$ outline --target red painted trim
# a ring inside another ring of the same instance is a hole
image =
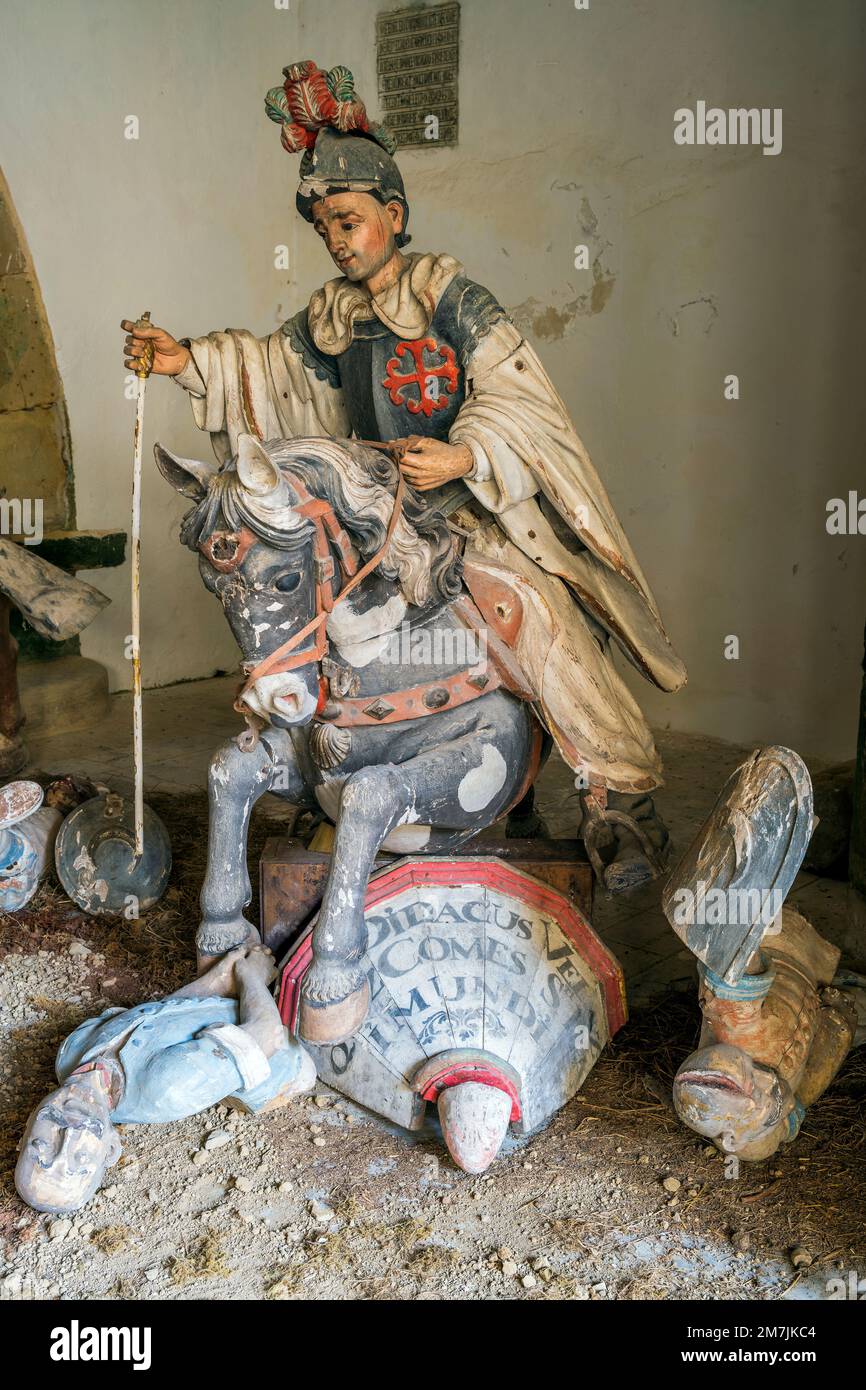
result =
[[[576,906],[555,890],[502,861],[473,859],[459,860],[416,859],[401,862],[369,882],[365,901],[365,912],[407,888],[431,885],[450,887],[486,886],[513,895],[554,918],[563,932],[591,966],[602,986],[609,1036],[613,1036],[628,1021],[624,980],[620,965]],[[300,984],[312,957],[311,926],[284,966],[279,997],[279,1007],[284,1024],[295,1030],[300,997]]]
[[[423,1090],[419,1093],[425,1101],[436,1101],[442,1090],[470,1081],[491,1086],[508,1094],[512,1102],[511,1123],[519,1121],[522,1113],[518,1091],[514,1083],[488,1062],[464,1062],[464,1063],[445,1068],[441,1072],[430,1078]]]
[[[334,700],[340,712],[327,721],[339,727],[356,727],[379,726],[423,718],[447,708],[452,709],[491,693],[500,687],[501,682],[495,669],[491,668],[487,676],[487,684],[480,688],[472,682],[472,669],[462,670],[435,680],[394,691],[383,691],[374,696],[339,697]],[[447,697],[441,706],[427,706],[425,696],[432,690],[443,691]],[[378,702],[391,706],[391,711],[381,718],[376,718],[366,712]],[[540,726],[536,724],[539,736],[538,745],[540,757]],[[533,771],[531,766],[527,776]]]
[[[278,998],[278,1007],[282,1022],[293,1034],[297,1034],[297,1027],[300,1002],[300,993],[303,977],[312,961],[312,928],[308,928],[306,932],[287,961],[282,973]]]

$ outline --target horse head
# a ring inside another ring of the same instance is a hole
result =
[[[327,619],[345,581],[385,544],[399,474],[394,462],[356,443],[325,438],[261,442],[249,435],[241,435],[236,456],[221,467],[174,456],[157,444],[154,451],[159,470],[175,489],[195,502],[181,525],[181,542],[198,553],[200,573],[207,588],[219,598],[241,652],[247,681],[241,698],[254,714],[279,727],[309,723],[320,700],[320,659],[326,649],[325,621],[333,635],[340,627],[340,608]],[[445,520],[407,488],[402,511],[376,575],[365,581],[387,585],[408,604],[424,604],[434,597],[451,598],[461,590],[460,567]],[[300,639],[289,655],[280,651],[296,638]]]

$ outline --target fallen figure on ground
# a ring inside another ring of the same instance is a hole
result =
[[[702,971],[700,1000],[703,1022],[699,1048],[680,1066],[674,1081],[674,1107],[686,1125],[713,1141],[721,1151],[751,1162],[766,1159],[798,1135],[807,1109],[827,1090],[852,1047],[866,1040],[862,1019],[866,997],[866,978],[837,970],[840,951],[822,938],[800,914],[785,906],[778,933],[764,942],[755,969],[735,988],[711,979],[711,972]]]
[[[841,950],[823,938],[785,899],[800,868],[815,825],[811,780],[804,762],[792,749],[774,746],[758,750],[732,774],[710,815],[668,883],[662,905],[675,931],[698,959],[703,1023],[698,1047],[679,1067],[673,1085],[674,1106],[682,1122],[726,1153],[751,1162],[767,1159],[798,1135],[807,1109],[829,1088],[851,1048],[866,1041],[866,977],[839,968]]]
[[[163,999],[127,1008],[110,1008],[79,1026],[61,1045],[54,1068],[61,1084],[31,1114],[21,1145],[14,1181],[21,1198],[36,1210],[57,1213],[75,1211],[91,1199],[122,1150],[117,1124],[163,1123],[186,1118],[221,1102],[257,1115],[312,1089],[317,1075],[310,1056],[285,1030],[269,988],[276,972],[273,957],[266,948],[256,945],[232,951],[198,979]]]

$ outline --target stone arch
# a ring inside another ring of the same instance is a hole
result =
[[[32,553],[68,572],[123,563],[124,533],[76,530],[71,442],[64,391],[57,364],[54,343],[29,248],[6,181],[0,169],[0,534],[15,541],[34,546]],[[107,672],[95,662],[80,657],[78,636],[55,642],[30,626],[7,592],[0,588],[0,776],[13,774],[25,764],[27,754],[20,732],[26,715],[28,729],[85,727],[104,715],[108,702]]]
[[[42,499],[44,529],[63,530],[75,525],[71,448],[65,399],[52,337],[30,252],[5,177],[0,169],[0,497]]]

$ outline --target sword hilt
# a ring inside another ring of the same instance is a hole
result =
[[[142,379],[147,379],[151,373],[154,359],[154,345],[152,340],[146,340],[142,356],[140,360],[140,365],[136,370],[136,376]],[[152,327],[150,310],[144,312],[134,325],[134,330]]]

